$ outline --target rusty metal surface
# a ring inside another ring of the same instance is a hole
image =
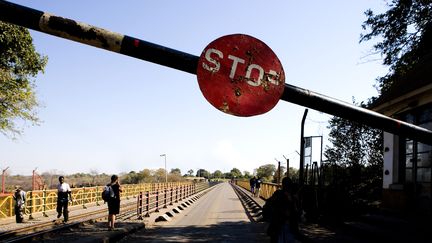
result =
[[[82,43],[90,45],[112,51],[116,52],[120,52],[121,47],[121,43],[124,36],[120,34],[96,27],[83,23],[53,15],[45,13],[41,17],[39,23],[40,28],[43,32]]]
[[[283,92],[285,80],[285,75],[281,63],[274,52],[263,42],[251,36],[240,34],[236,34],[221,37],[210,43],[203,51],[198,62],[197,75],[199,86],[205,98],[216,108],[226,113],[238,116],[250,116],[262,114],[272,109],[278,102]]]

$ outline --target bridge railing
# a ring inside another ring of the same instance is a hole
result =
[[[57,205],[57,189],[53,189],[49,190],[43,190],[27,191],[26,196],[25,212],[31,220],[33,218],[35,213],[42,213],[43,216],[47,216],[47,212],[50,211],[55,210]],[[103,203],[101,196],[104,186],[96,186],[94,187],[90,187],[72,188],[72,200],[71,207],[80,207],[87,208],[87,206],[95,205],[97,206]],[[184,185],[192,185],[194,182],[172,182],[168,183],[154,183],[130,184],[122,185],[123,191],[121,195],[122,198],[127,199],[138,196],[140,192],[147,191],[154,191],[167,189]],[[0,197],[0,220],[6,218],[14,216],[14,202],[12,194],[11,194]]]
[[[260,198],[267,199],[277,190],[281,187],[281,185],[273,183],[269,183],[265,182],[263,183],[261,183],[261,185],[259,195]],[[245,180],[236,180],[235,183],[237,185],[249,191],[251,190],[249,181]]]

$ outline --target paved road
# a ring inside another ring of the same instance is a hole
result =
[[[181,215],[177,216],[170,222],[164,222],[126,237],[122,242],[224,242],[268,242],[269,240],[265,234],[265,224],[252,222],[249,219],[240,201],[230,185],[226,182],[215,186],[215,188],[201,198],[190,207],[185,210]]]

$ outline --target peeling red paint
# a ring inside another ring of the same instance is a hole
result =
[[[279,60],[275,54],[265,43],[251,36],[239,34],[235,34],[222,37],[214,41],[207,46],[202,53],[198,62],[197,72],[197,76],[200,88],[205,98],[216,108],[226,113],[238,116],[250,116],[262,114],[269,111],[277,104],[281,97],[285,86],[285,78],[283,69]]]

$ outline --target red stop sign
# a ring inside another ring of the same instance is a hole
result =
[[[283,92],[285,84],[285,75],[280,61],[272,50],[263,42],[253,37],[242,34],[234,34],[221,37],[210,43],[203,51],[199,59],[197,70],[197,75],[199,86],[205,98],[216,108],[226,113],[238,116],[252,116],[262,114],[272,109],[278,102]]]

